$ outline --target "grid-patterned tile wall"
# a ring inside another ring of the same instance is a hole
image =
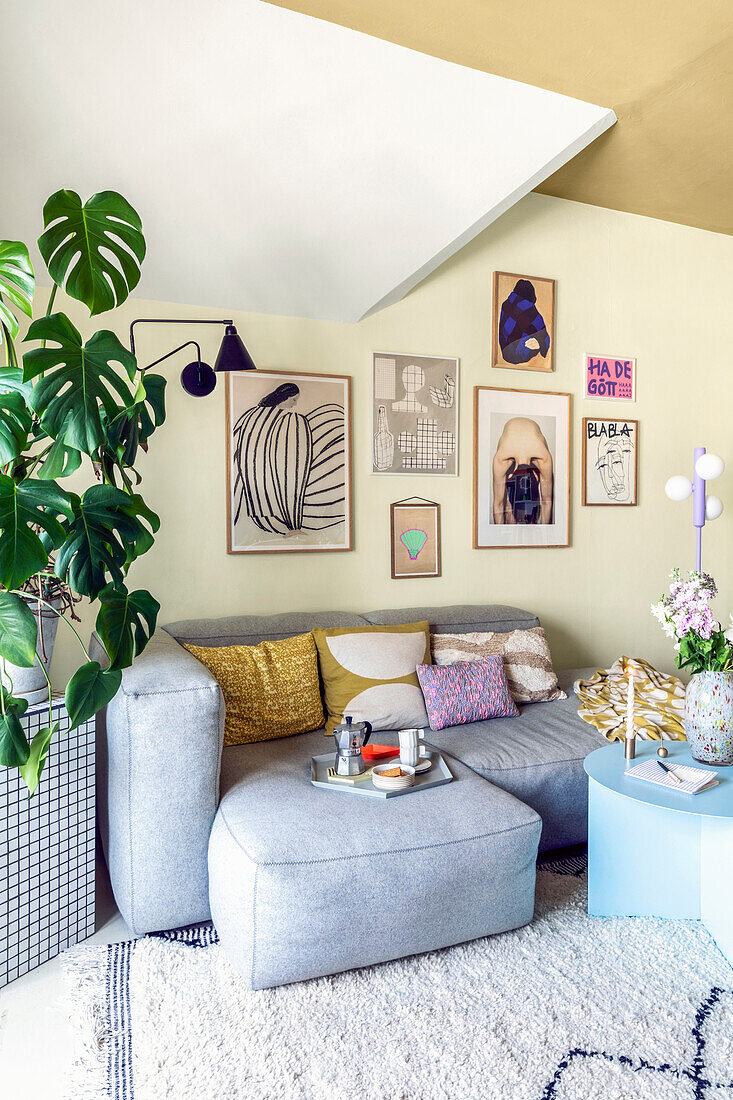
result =
[[[31,800],[16,769],[0,768],[0,988],[93,933],[95,916],[95,818],[94,719],[71,731],[62,698],[52,702],[54,720],[61,724],[54,736],[38,790]],[[31,706],[21,720],[29,740],[37,730],[48,724],[48,704]]]

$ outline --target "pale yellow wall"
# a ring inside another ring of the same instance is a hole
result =
[[[733,579],[729,565],[733,515],[732,354],[733,239],[687,227],[531,194],[400,303],[355,326],[235,313],[236,323],[258,367],[353,375],[355,549],[353,553],[226,555],[224,386],[204,400],[184,394],[176,377],[186,358],[168,363],[168,418],[140,464],[145,496],[162,518],[155,548],[133,568],[133,584],[148,587],[162,603],[161,622],[187,617],[341,607],[354,610],[460,602],[508,602],[537,611],[547,629],[556,665],[606,664],[623,652],[646,657],[663,667],[671,667],[671,650],[649,613],[649,603],[662,592],[669,567],[695,565],[691,504],[671,504],[662,493],[667,475],[691,470],[693,446],[702,444],[726,457],[730,469],[714,490],[730,509],[706,530],[705,563],[720,582],[719,614],[726,619],[733,604]],[[572,392],[573,467],[570,549],[472,550],[472,390],[476,384]],[[461,358],[460,476],[456,478],[370,475],[370,351],[381,349]],[[490,368],[491,274],[496,269],[556,278],[556,369],[553,375]],[[640,420],[640,505],[634,509],[584,508],[580,506],[580,421],[583,415],[632,416]],[[390,580],[389,503],[415,493],[437,500],[442,505],[443,575],[440,579]],[[583,354],[589,352],[638,358],[638,400],[634,406],[581,399]],[[96,322],[124,336],[134,316],[229,316],[231,311],[136,301]],[[139,333],[139,361],[149,362],[184,338],[180,328],[150,328]],[[61,687],[77,656],[64,638],[54,660],[54,679]],[[191,329],[213,363],[220,330]],[[93,328],[80,309],[70,311],[87,332]],[[84,625],[87,635],[93,621],[87,612]]]

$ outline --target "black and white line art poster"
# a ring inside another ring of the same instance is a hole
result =
[[[637,501],[638,452],[638,420],[583,418],[583,505],[635,505]]]
[[[228,549],[230,553],[347,550],[352,548],[350,401],[350,378],[343,376],[258,371],[227,374],[227,461]]]

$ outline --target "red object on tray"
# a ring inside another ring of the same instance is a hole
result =
[[[362,748],[362,755],[365,761],[373,763],[377,763],[391,758],[400,754],[399,747],[385,745],[376,743],[367,745]]]

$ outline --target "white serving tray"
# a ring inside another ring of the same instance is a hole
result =
[[[336,754],[332,753],[320,755],[311,758],[311,783],[315,786],[332,791],[383,799],[407,795],[430,788],[445,785],[454,779],[441,753],[423,750],[422,755],[428,755],[433,762],[433,766],[429,771],[415,775],[415,783],[409,788],[393,790],[381,790],[375,787],[371,779],[365,779],[353,784],[328,781],[327,777],[328,769],[335,766]]]

